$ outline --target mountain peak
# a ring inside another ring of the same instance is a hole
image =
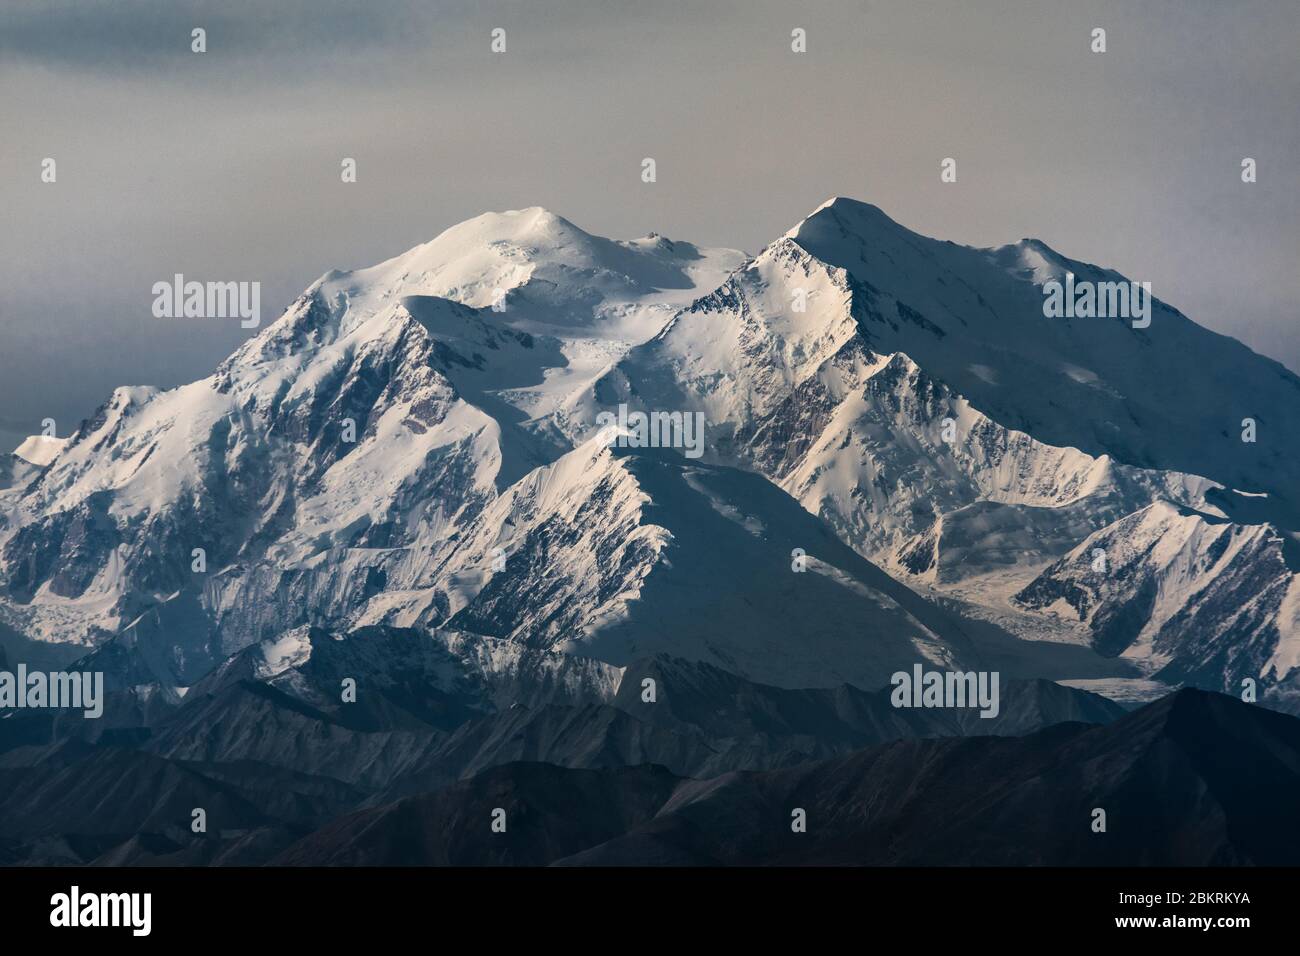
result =
[[[918,233],[901,224],[876,205],[844,196],[833,196],[821,204],[782,237],[796,240],[812,254],[840,264],[846,244],[856,247],[886,235],[913,245],[951,245]],[[1076,264],[1041,240],[1025,236],[1016,242],[986,249],[968,249],[973,253],[989,257],[1003,268],[1024,275],[1031,273],[1036,283],[1059,278]]]
[[[809,214],[808,219],[825,210],[830,210],[841,214],[874,215],[888,217],[881,208],[873,204],[847,196],[836,195],[829,198]]]
[[[850,232],[860,235],[868,234],[872,231],[887,228],[906,230],[890,217],[879,207],[863,201],[843,196],[832,196],[815,209],[799,223],[784,235],[797,241],[807,233],[817,233],[832,224],[839,232]]]
[[[1293,743],[1300,741],[1300,730],[1291,718],[1267,707],[1244,702],[1234,696],[1194,687],[1183,687],[1133,712],[1113,726],[1127,737],[1136,736],[1144,725],[1152,731],[1191,744],[1194,749],[1203,739],[1217,738],[1222,740],[1253,741],[1281,734]]]
[[[355,315],[367,315],[395,300],[410,295],[439,296],[473,308],[486,308],[507,298],[507,311],[533,323],[534,330],[586,323],[596,314],[625,313],[661,292],[664,306],[682,304],[717,284],[746,258],[743,253],[724,249],[703,249],[686,242],[675,242],[656,233],[639,240],[614,240],[592,234],[548,209],[536,206],[478,215],[450,227],[432,239],[371,267],[323,276],[324,298],[331,303],[342,293]],[[657,320],[629,338],[642,339],[656,331],[663,322]]]
[[[1034,284],[1040,286],[1047,282],[1062,280],[1066,273],[1078,267],[1068,259],[1037,238],[1025,237],[1016,242],[988,250],[991,260],[1011,273],[1027,278]]]
[[[443,235],[472,227],[485,232],[497,234],[502,238],[512,237],[517,239],[532,238],[552,239],[568,234],[578,237],[594,238],[567,219],[541,206],[532,206],[521,209],[498,212],[489,211],[467,220],[444,231]]]

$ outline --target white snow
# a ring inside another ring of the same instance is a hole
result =
[[[56,458],[66,445],[67,439],[62,439],[50,436],[37,435],[28,437],[14,450],[13,454],[35,465],[43,467],[48,465]]]

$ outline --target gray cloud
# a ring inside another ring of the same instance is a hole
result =
[[[434,5],[411,2],[373,3],[336,0],[276,0],[272,3],[243,0],[118,0],[110,3],[81,0],[12,0],[0,14],[0,54],[21,61],[86,72],[125,74],[171,71],[182,62],[192,63],[191,32],[195,27],[205,28],[213,56],[247,60],[275,58],[269,63],[286,71],[325,69],[333,53],[362,53],[379,48],[413,47],[421,43],[421,31],[436,19]],[[201,83],[203,74],[190,74]]]

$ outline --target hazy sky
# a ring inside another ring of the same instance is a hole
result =
[[[480,212],[542,204],[592,232],[624,239],[649,233],[756,251],[835,193],[869,200],[912,229],[958,242],[992,246],[1035,235],[1066,255],[1118,269],[1202,324],[1234,335],[1300,372],[1300,60],[1300,2],[971,0],[584,0],[349,2],[338,0],[114,0],[0,0],[0,438],[33,431],[50,415],[65,435],[119,384],[175,385],[207,374],[247,333],[236,320],[160,320],[151,316],[152,284],[179,272],[198,280],[260,280],[264,325],[323,271],[374,264]],[[958,183],[940,184],[939,160],[957,158]],[[1240,182],[1242,157],[1258,160],[1259,183]],[[1108,52],[1089,52],[1092,27],[1107,29]],[[341,158],[357,159],[358,183],[340,182]],[[192,27],[207,29],[208,53],[190,52]],[[641,183],[640,160],[655,157],[659,182]],[[808,53],[790,52],[792,28],[807,29]],[[507,30],[507,53],[489,51],[492,28]],[[57,183],[40,182],[42,158],[57,160]]]

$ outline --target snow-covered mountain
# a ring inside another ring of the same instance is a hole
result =
[[[1064,276],[1119,281],[1116,274],[1064,258],[1034,240],[983,251],[917,236],[865,203],[834,199],[754,257],[655,237],[603,240],[540,208],[480,216],[372,269],[328,273],[206,379],[175,389],[121,388],[60,447],[32,446],[0,471],[0,637],[67,645],[69,656],[91,652],[120,682],[194,686],[241,652],[316,626],[361,641],[375,624],[459,636],[455,660],[507,661],[502,646],[594,659],[616,667],[663,652],[778,686],[882,685],[890,672],[918,661],[1078,678],[1150,674],[1232,690],[1252,676],[1267,689],[1296,680],[1296,458],[1283,439],[1300,431],[1300,379],[1157,301],[1147,329],[1116,319],[1044,318],[1042,284]],[[597,416],[621,404],[647,412],[704,414],[706,445],[698,462],[673,449],[610,447]],[[1084,559],[1100,548],[1110,556],[1101,582]],[[1258,585],[1251,615],[1226,612]],[[1245,417],[1257,421],[1257,442],[1239,440]]]
[[[541,209],[474,219],[391,261],[357,273],[329,273],[311,286],[278,320],[234,353],[207,379],[164,392],[149,388],[119,388],[16,500],[7,496],[2,559],[8,595],[2,618],[25,634],[47,640],[88,644],[165,619],[175,647],[168,665],[183,684],[195,679],[228,654],[296,620],[329,621],[357,605],[375,588],[374,557],[421,540],[443,542],[516,479],[566,450],[519,427],[524,417],[500,396],[551,407],[629,346],[677,301],[717,282],[741,256],[653,238],[624,244],[593,237]],[[504,292],[506,312],[477,306],[499,288]],[[543,333],[567,326],[563,340]]]
[[[1162,502],[1275,543],[1263,575],[1278,575],[1272,588],[1284,596],[1295,582],[1299,460],[1284,437],[1300,430],[1300,380],[1283,367],[1194,324],[1157,299],[1147,329],[1113,318],[1050,319],[1043,315],[1043,284],[1071,273],[1083,280],[1123,281],[1120,275],[1067,259],[1034,240],[985,251],[917,236],[866,204],[836,198],[768,247],[715,291],[678,313],[660,335],[633,350],[592,390],[587,418],[611,403],[702,411],[709,423],[708,457],[761,472],[830,524],[845,542],[906,581],[943,592],[1023,635],[1085,640],[1109,656],[1136,642],[1147,621],[1129,601],[1123,561],[1110,561],[1119,626],[1127,639],[1118,646],[1067,616],[1016,613],[1043,608],[1014,596],[1048,566],[1099,531]],[[1293,674],[1294,599],[1259,601],[1259,613],[1226,629],[1185,613],[1168,622],[1160,643],[1175,660],[1186,654],[1213,663],[1171,667],[1151,656],[1128,655],[1168,678],[1232,690],[1248,675],[1273,684]],[[1169,583],[1162,600],[1173,608],[1197,600],[1196,588]],[[1256,442],[1242,441],[1242,418],[1256,419]]]

